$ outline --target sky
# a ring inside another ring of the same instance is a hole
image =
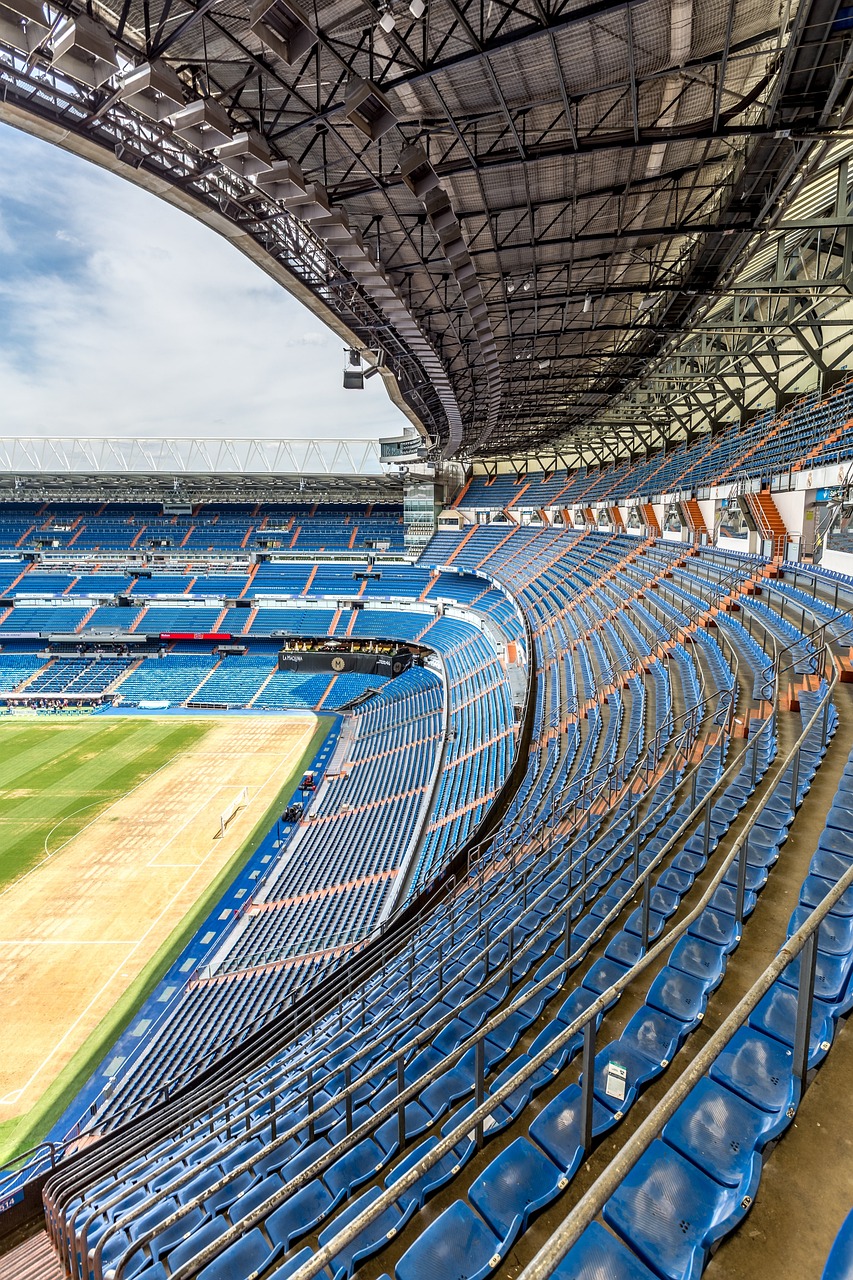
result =
[[[378,377],[368,381],[363,392],[342,390],[343,342],[298,302],[214,231],[123,179],[41,141],[0,124],[0,436],[258,436],[277,439],[364,438],[399,434],[407,419],[392,405]]]

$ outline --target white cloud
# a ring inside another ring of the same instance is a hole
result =
[[[37,140],[0,125],[0,434],[157,436],[246,435],[287,438],[356,437],[396,434],[406,421],[389,400],[378,378],[369,381],[363,393],[342,391],[343,343],[238,251],[200,223],[119,178]]]

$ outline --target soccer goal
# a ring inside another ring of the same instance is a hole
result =
[[[235,798],[220,815],[220,829],[219,834],[220,838],[225,836],[227,825],[237,812],[247,804],[249,799],[249,790],[248,786],[244,786]]]

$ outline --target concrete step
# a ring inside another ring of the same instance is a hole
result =
[[[0,1256],[0,1280],[63,1280],[63,1270],[44,1230]]]

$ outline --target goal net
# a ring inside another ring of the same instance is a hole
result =
[[[244,786],[232,802],[222,812],[220,816],[220,829],[219,833],[220,837],[224,837],[226,830],[228,824],[238,811],[248,803],[249,797],[249,790],[248,786]]]

